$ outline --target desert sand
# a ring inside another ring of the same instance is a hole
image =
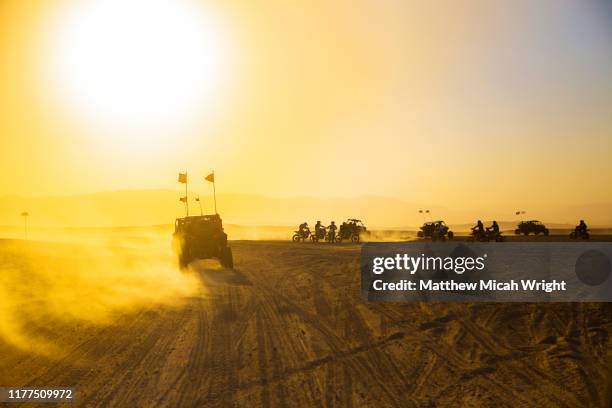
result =
[[[210,406],[225,407],[346,406],[361,407],[499,406],[609,407],[612,400],[612,343],[608,337],[612,326],[612,304],[498,304],[366,303],[360,298],[359,245],[319,245],[274,241],[232,241],[236,270],[225,270],[212,260],[194,262],[187,272],[178,271],[166,240],[145,238],[122,241],[114,245],[29,242],[0,239],[0,386],[74,386],[78,403],[65,406]]]

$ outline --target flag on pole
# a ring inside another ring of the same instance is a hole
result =
[[[199,202],[201,200],[199,199],[201,198],[197,197],[196,196],[195,201]]]
[[[216,193],[215,180],[214,169],[209,175],[205,177],[205,180],[211,182],[213,185],[213,192],[214,204],[215,214],[217,214],[216,199]]]
[[[187,198],[186,196],[184,197],[180,197],[180,199],[178,199],[182,202],[186,203],[187,202]]]
[[[178,176],[178,182],[181,183],[186,184],[187,182],[187,173],[179,173]]]

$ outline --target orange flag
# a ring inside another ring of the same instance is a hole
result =
[[[215,183],[213,182],[215,181],[214,178],[214,172],[205,177],[205,180],[211,182]]]
[[[178,176],[178,182],[181,183],[186,184],[187,182],[187,173],[179,173]]]

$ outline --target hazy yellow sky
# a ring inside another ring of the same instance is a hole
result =
[[[185,169],[201,178],[214,167],[220,191],[291,197],[299,195],[350,196],[373,194],[459,208],[510,205],[525,207],[550,203],[591,203],[612,201],[612,13],[605,1],[458,1],[428,2],[355,0],[294,2],[280,1],[111,0],[67,1],[1,0],[0,15],[0,194],[59,195],[121,189],[176,188],[176,172]]]

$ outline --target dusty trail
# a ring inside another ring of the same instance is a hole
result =
[[[602,304],[395,304],[362,302],[359,291],[359,246],[298,245],[284,242],[241,241],[233,243],[236,271],[223,270],[211,261],[195,263],[193,270],[203,286],[177,306],[148,306],[118,315],[110,326],[53,327],[53,341],[67,353],[58,359],[28,353],[0,342],[0,384],[18,386],[75,386],[80,402],[70,406],[205,406],[218,407],[351,406],[394,407],[459,405],[510,406],[609,406],[611,393],[610,387],[612,307]],[[41,337],[49,327],[33,328]]]

